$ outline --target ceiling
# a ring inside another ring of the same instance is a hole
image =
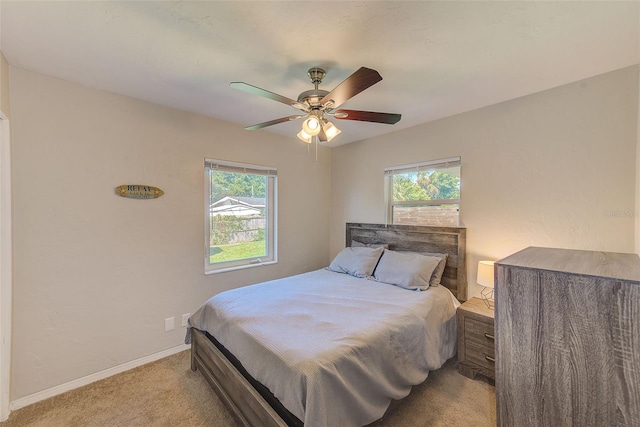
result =
[[[328,71],[320,89],[331,90],[361,66],[376,69],[384,79],[345,103],[344,108],[403,114],[401,122],[391,125],[334,120],[343,133],[329,144],[335,146],[379,135],[544,90],[640,62],[639,25],[639,2],[478,2],[270,1],[194,2],[186,1],[34,2],[2,0],[0,4],[1,26],[0,48],[12,66],[156,103],[221,119],[245,126],[298,113],[289,106],[229,88],[231,81],[242,81],[294,99],[301,92],[314,88],[306,75],[308,68],[319,65]],[[300,121],[284,123],[253,132],[273,132],[293,138],[300,128]]]

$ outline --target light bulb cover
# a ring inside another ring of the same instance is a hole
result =
[[[309,144],[312,142],[312,135],[308,135],[304,130],[301,130],[297,135],[297,136],[300,140]]]
[[[302,128],[304,132],[308,135],[314,136],[318,134],[321,131],[320,122],[318,118],[314,116],[311,117],[307,118],[303,123]]]
[[[337,127],[330,122],[326,120],[322,128],[326,136],[327,140],[327,142],[330,142],[334,137],[338,136],[341,132]]]

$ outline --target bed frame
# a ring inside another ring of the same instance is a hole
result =
[[[286,416],[282,417],[241,371],[242,367],[237,368],[231,361],[232,356],[227,357],[205,333],[196,329],[192,329],[191,366],[192,371],[199,370],[223,403],[231,412],[242,426],[253,427],[263,426],[267,427],[276,426],[283,427],[293,424],[285,421]],[[351,246],[352,240],[367,244],[372,243],[388,243],[391,250],[449,253],[441,284],[449,288],[460,301],[466,300],[467,290],[465,246],[466,242],[466,229],[461,227],[439,227],[351,223],[346,223],[346,245]]]

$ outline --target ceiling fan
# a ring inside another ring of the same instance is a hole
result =
[[[329,142],[341,132],[326,117],[331,117],[341,120],[350,120],[389,124],[396,124],[401,118],[401,114],[341,109],[335,110],[348,100],[383,79],[376,70],[364,67],[360,68],[341,83],[330,92],[317,88],[327,73],[323,68],[313,67],[308,70],[308,75],[315,88],[303,92],[294,100],[243,82],[230,82],[230,87],[286,104],[300,110],[302,114],[288,116],[245,127],[249,130],[255,130],[301,118],[305,118],[298,138],[308,143],[312,142],[313,137],[318,136],[316,141]]]

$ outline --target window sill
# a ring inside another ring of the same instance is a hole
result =
[[[244,269],[265,266],[275,264],[277,263],[277,259],[272,261],[263,262],[259,263],[247,264],[236,266],[211,270],[206,270],[204,275],[210,275],[214,274],[227,272]]]

